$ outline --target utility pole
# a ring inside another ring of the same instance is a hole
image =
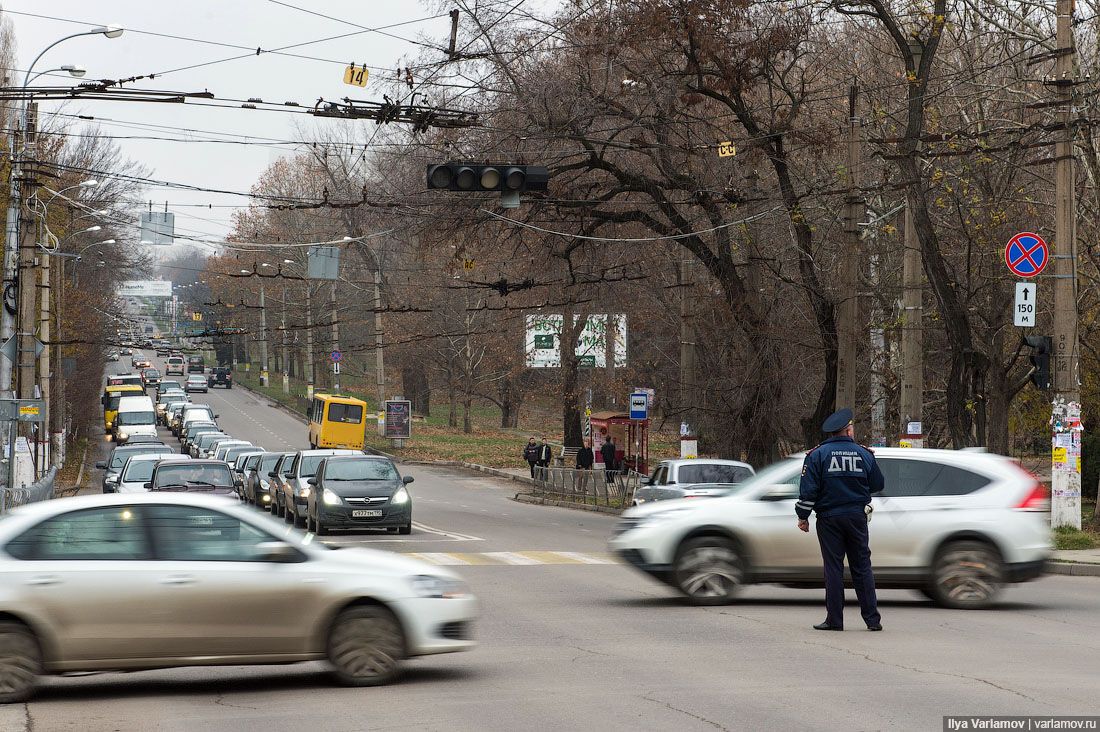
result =
[[[861,162],[860,155],[860,133],[861,121],[856,115],[858,85],[852,84],[849,93],[849,122],[847,146],[847,190],[844,218],[845,247],[841,263],[841,288],[842,296],[838,316],[838,348],[835,408],[856,408],[856,367],[858,320],[859,316],[858,275],[860,256],[860,239],[859,225],[863,206],[859,191]]]
[[[260,313],[260,325],[261,369],[260,378],[261,384],[265,387],[269,385],[267,330],[266,317],[265,286],[261,279],[259,297]]]
[[[1052,525],[1081,527],[1081,479],[1079,462],[1082,440],[1080,390],[1078,368],[1078,317],[1076,297],[1076,238],[1073,136],[1073,95],[1076,55],[1072,26],[1074,0],[1057,0],[1056,52],[1055,77],[1052,81],[1058,104],[1059,125],[1055,150],[1056,166],[1056,222],[1054,252],[1054,272],[1053,383],[1055,393],[1052,414]]]
[[[44,344],[44,349],[38,361],[38,380],[44,405],[44,413],[39,436],[42,441],[42,471],[45,472],[46,466],[55,464],[52,449],[52,436],[50,432],[52,405],[51,400],[51,373],[53,349],[50,344],[51,338],[51,257],[43,251],[39,257],[40,282],[39,331],[40,339]]]
[[[378,410],[382,411],[385,400],[385,389],[386,385],[384,367],[383,335],[382,322],[381,269],[381,260],[380,255],[376,253],[376,266],[374,274],[374,323],[375,337],[376,383],[378,398]]]
[[[696,337],[693,320],[691,293],[693,288],[692,261],[686,256],[680,264],[680,406],[683,417],[681,421],[687,425],[688,436],[695,436],[697,428],[695,410],[696,405],[695,376],[695,351]]]
[[[339,331],[337,301],[337,281],[333,280],[331,284],[330,295],[332,347],[333,352],[339,351]],[[333,365],[333,389],[334,393],[339,392],[340,388],[339,382],[338,365],[334,360]]]
[[[923,265],[920,245],[915,228],[912,207],[916,199],[915,192],[910,192],[906,200],[904,222],[903,243],[902,350],[901,389],[899,404],[899,442],[907,441],[910,447],[923,448],[923,300],[922,283]],[[919,73],[922,57],[920,44],[914,43],[911,47],[915,66]],[[909,427],[912,422],[922,425],[917,435],[911,437]],[[920,180],[910,183],[914,186],[920,185]]]
[[[60,257],[54,272],[54,327],[55,339],[59,342],[55,349],[54,374],[56,381],[55,391],[57,397],[50,412],[50,428],[52,448],[52,465],[59,467],[63,464],[65,457],[66,435],[66,399],[64,364],[64,345],[62,310],[65,284],[65,257]],[[70,206],[70,232],[72,229],[72,210]]]
[[[287,287],[284,280],[283,286],[281,314],[282,348],[282,385],[284,394],[289,394],[289,358],[286,319],[287,295]]]
[[[20,205],[18,280],[17,345],[16,358],[19,399],[35,399],[35,357],[36,344],[35,331],[37,316],[35,277],[37,240],[36,217],[28,207]],[[23,173],[26,177],[23,183],[23,194],[29,198],[34,196],[37,183],[34,173],[36,157],[34,153],[37,104],[29,104],[24,127],[24,153],[21,157],[24,163]],[[32,444],[31,454],[37,457],[37,444]],[[41,464],[36,461],[35,479]],[[14,445],[11,453],[14,459]]]
[[[314,342],[312,308],[312,284],[307,280],[305,288],[306,296],[306,326],[307,352],[305,361],[306,369],[307,393],[307,399],[312,401],[315,387],[314,358]]]

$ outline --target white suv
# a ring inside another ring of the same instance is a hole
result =
[[[982,452],[885,448],[874,451],[885,478],[885,490],[872,499],[874,511],[869,534],[877,588],[915,588],[946,607],[975,608],[990,606],[1004,583],[1028,581],[1041,575],[1051,554],[1048,490],[1010,459]],[[609,543],[612,550],[630,564],[681,591],[694,604],[729,603],[743,584],[776,583],[794,587],[823,587],[822,564],[816,535],[797,531],[794,503],[797,498],[803,456],[797,455],[769,467],[722,497],[706,501],[676,500],[647,504],[627,510]]]

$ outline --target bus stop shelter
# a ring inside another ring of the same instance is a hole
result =
[[[616,460],[619,470],[632,470],[642,474],[649,474],[649,419],[639,420],[631,419],[628,413],[611,411],[595,412],[590,417],[592,432],[592,448],[598,461],[602,460],[600,451],[609,436],[613,439],[616,449]]]

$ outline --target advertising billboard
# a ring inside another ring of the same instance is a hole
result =
[[[411,411],[411,400],[387,400],[384,404],[384,437],[391,439],[409,439],[411,435],[412,416]]]
[[[134,280],[132,281],[125,281],[120,284],[118,291],[119,296],[124,297],[172,297],[172,282],[168,280]]]
[[[614,330],[614,366],[626,367],[627,322],[625,314],[608,315],[604,314],[589,315],[578,338],[576,352],[581,367],[606,367],[607,340],[609,318]],[[526,316],[526,339],[525,343],[526,365],[531,368],[556,368],[561,366],[560,338],[563,319],[561,314],[540,314]],[[580,320],[580,316],[574,316],[574,325]]]

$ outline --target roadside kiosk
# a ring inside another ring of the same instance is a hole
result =
[[[631,419],[629,413],[610,411],[594,412],[590,418],[592,430],[592,447],[597,461],[602,461],[600,450],[608,437],[612,436],[616,449],[616,459],[620,470],[632,470],[648,476],[649,446],[649,419]]]

